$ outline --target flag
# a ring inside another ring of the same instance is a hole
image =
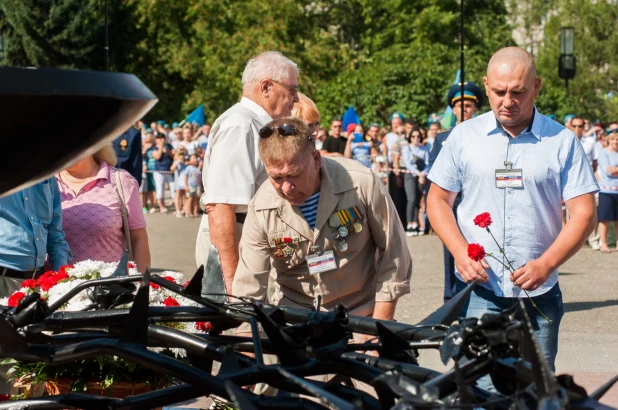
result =
[[[202,104],[196,108],[193,112],[191,112],[183,122],[183,123],[187,122],[192,123],[197,123],[201,126],[205,125],[204,104]]]
[[[353,106],[350,106],[350,107],[343,116],[342,120],[343,130],[347,130],[347,126],[350,124],[361,124],[361,123],[360,119]]]
[[[447,106],[443,117],[442,124],[442,128],[444,129],[448,129],[455,125],[457,120],[455,115],[452,109],[447,102]],[[454,84],[456,84],[460,83],[460,76],[461,72],[462,71],[458,70],[456,76],[456,78]]]

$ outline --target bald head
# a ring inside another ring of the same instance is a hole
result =
[[[516,47],[508,47],[500,50],[493,55],[488,64],[487,75],[484,79],[484,83],[489,102],[494,114],[505,130],[515,137],[530,125],[534,111],[534,101],[540,90],[541,80],[537,75],[534,60],[530,54],[524,50]]]
[[[527,77],[534,79],[537,75],[534,59],[527,51],[517,47],[506,47],[496,52],[491,58],[488,64],[487,75],[488,77],[492,72],[503,73],[512,72],[516,70],[523,70]]]

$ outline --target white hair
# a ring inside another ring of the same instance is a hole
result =
[[[275,51],[268,51],[262,53],[248,61],[243,73],[242,78],[243,89],[246,90],[249,85],[257,83],[265,79],[271,79],[277,81],[283,81],[288,80],[291,71],[298,75],[299,71],[297,64],[292,61],[279,52]]]

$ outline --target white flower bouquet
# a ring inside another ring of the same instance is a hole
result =
[[[17,381],[22,385],[27,385],[53,381],[57,383],[59,378],[72,380],[70,390],[75,391],[87,391],[94,380],[103,390],[111,388],[115,383],[147,383],[154,389],[170,381],[163,375],[156,375],[146,369],[141,368],[118,357],[110,356],[83,360],[77,363],[49,367],[46,363],[17,361],[10,359],[3,361],[14,365],[6,377]],[[13,293],[10,297],[0,298],[0,306],[16,307],[29,294],[36,292],[51,305],[76,286],[89,280],[110,277],[116,270],[118,263],[108,263],[99,261],[87,260],[71,265],[65,265],[57,271],[47,271],[37,279],[24,280],[21,289]],[[150,282],[150,306],[200,306],[197,303]],[[89,309],[93,303],[89,296],[87,290],[83,290],[61,307],[61,311],[81,311]],[[188,333],[206,333],[212,328],[209,322],[175,322],[163,324]],[[172,271],[164,271],[158,276],[177,284],[188,285],[181,273]],[[184,349],[149,348],[174,356],[179,359],[184,359],[186,355]],[[133,263],[129,263],[129,275],[141,275]],[[117,307],[122,308],[130,307],[129,303]]]

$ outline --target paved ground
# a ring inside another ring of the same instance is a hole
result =
[[[568,373],[575,376],[575,380],[590,392],[618,373],[618,252],[602,254],[585,247],[560,269],[560,282],[564,297],[565,313],[561,326],[557,367],[557,373]],[[408,245],[414,260],[412,293],[402,298],[398,305],[396,319],[402,322],[415,323],[424,318],[442,304],[443,281],[442,272],[442,246],[437,236],[408,238]],[[153,268],[157,270],[175,270],[191,276],[195,270],[194,245],[200,219],[177,218],[172,215],[151,214],[146,216],[147,220]],[[421,365],[437,369],[444,369],[435,352],[426,352],[421,355]],[[618,407],[618,387],[614,386],[603,398],[602,403]]]

